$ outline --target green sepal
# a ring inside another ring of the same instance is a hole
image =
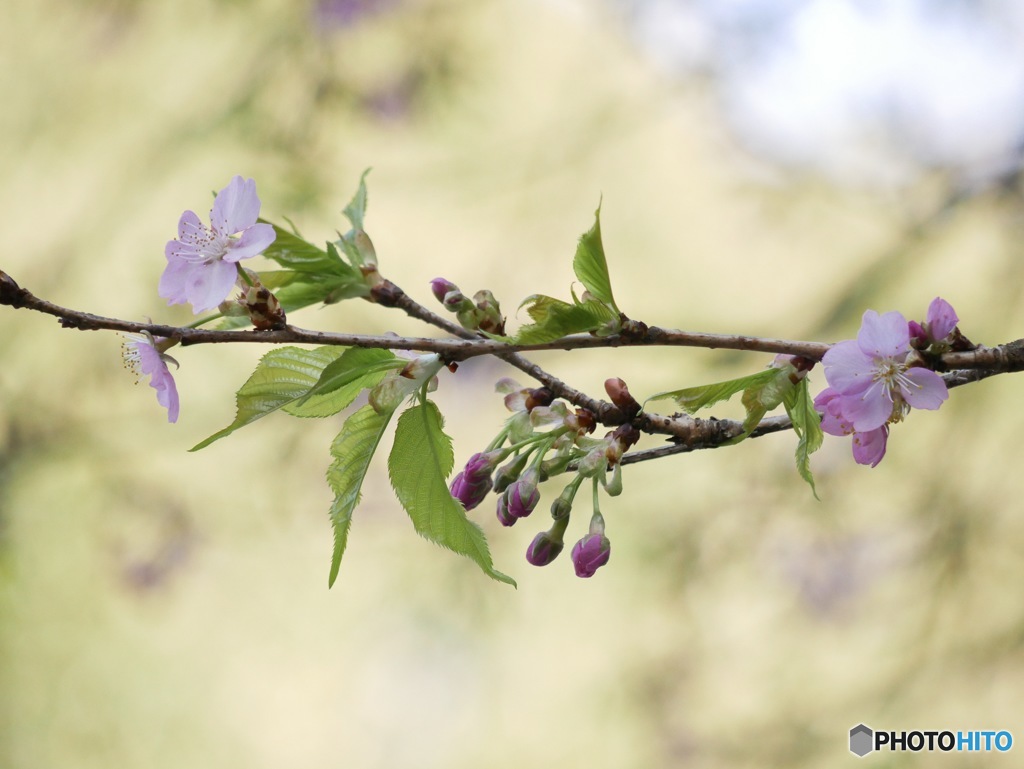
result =
[[[520,307],[526,306],[527,312],[535,323],[520,328],[514,339],[515,344],[535,344],[554,340],[575,333],[589,332],[614,328],[619,321],[619,314],[605,303],[597,301],[576,302],[571,304],[548,296],[536,294],[524,300]]]
[[[388,350],[361,348],[347,348],[343,354],[325,367],[318,380],[300,399],[283,407],[286,412],[296,417],[328,417],[348,407],[361,391],[376,386],[389,370],[402,363]],[[329,378],[329,386],[319,389],[325,378]]]
[[[331,453],[334,459],[327,472],[327,480],[335,496],[329,512],[334,536],[334,544],[329,579],[329,588],[335,583],[346,546],[353,512],[361,497],[361,486],[373,456],[394,411],[379,414],[368,404],[350,415],[331,445]]]
[[[820,415],[815,408],[810,392],[808,380],[804,378],[793,388],[785,393],[783,397],[784,405],[799,439],[795,454],[796,466],[800,475],[811,487],[815,498],[819,500],[810,467],[810,455],[819,449],[824,441]]]
[[[324,368],[337,359],[345,352],[345,348],[333,346],[320,347],[312,350],[289,346],[273,350],[262,357],[253,373],[236,393],[236,417],[229,426],[215,433],[189,450],[197,451],[243,427],[303,397],[317,383]]]
[[[514,579],[494,569],[487,543],[480,527],[468,519],[462,505],[451,496],[446,480],[453,467],[453,454],[451,440],[443,431],[443,419],[435,404],[424,398],[416,405],[409,408],[399,418],[388,463],[390,479],[396,494],[420,535],[440,545],[475,561],[486,574],[494,579],[515,586]]]
[[[592,228],[581,236],[573,261],[573,270],[577,277],[595,299],[608,305],[613,309],[616,316],[620,313],[613,296],[609,273],[601,236],[600,221],[600,204],[595,212],[595,222]]]

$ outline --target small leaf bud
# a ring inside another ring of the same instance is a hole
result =
[[[619,408],[628,419],[633,419],[641,410],[641,406],[629,392],[627,385],[621,378],[611,378],[605,381],[605,389],[615,406]]]

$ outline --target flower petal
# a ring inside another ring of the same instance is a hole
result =
[[[256,192],[254,179],[243,180],[241,176],[235,176],[227,186],[218,193],[210,213],[212,228],[221,235],[231,235],[242,231],[256,223],[261,204]]]
[[[273,243],[276,238],[276,232],[271,224],[258,223],[246,228],[238,240],[229,241],[227,253],[223,257],[224,261],[234,262],[257,255],[262,252]]]
[[[872,310],[867,310],[862,317],[862,325],[857,337],[857,343],[863,352],[874,359],[903,357],[909,350],[909,333],[908,322],[901,313],[894,311],[880,315]]]
[[[189,275],[194,265],[188,261],[177,257],[169,256],[167,260],[167,264],[159,282],[158,289],[159,296],[168,299],[168,304],[181,304],[188,301],[187,288]]]
[[[954,329],[959,319],[951,305],[940,297],[936,297],[930,304],[927,312],[926,319],[930,336],[933,341],[940,341],[946,338]]]
[[[193,313],[197,314],[215,308],[230,295],[237,276],[237,269],[234,263],[219,260],[210,263],[193,265],[186,280],[185,291],[187,299],[193,306]]]
[[[832,388],[826,388],[815,398],[814,403],[815,408],[822,412],[821,427],[824,432],[836,436],[844,436],[853,432],[853,427],[842,415],[840,407],[840,394]]]
[[[854,433],[852,448],[855,461],[860,464],[875,467],[885,455],[888,435],[888,427],[884,426],[875,430]]]
[[[913,408],[932,410],[938,409],[944,401],[948,399],[948,389],[942,377],[928,369],[916,367],[907,370],[904,375],[904,380],[909,380],[911,386],[901,385],[900,390],[903,397]]]
[[[882,382],[876,382],[860,393],[841,394],[840,406],[842,414],[852,425],[856,432],[865,432],[879,428],[888,422],[893,412],[893,404],[886,387]]]
[[[834,344],[821,359],[825,369],[825,376],[830,386],[841,393],[854,393],[863,391],[871,384],[875,371],[874,361],[863,352],[856,341],[848,340]]]

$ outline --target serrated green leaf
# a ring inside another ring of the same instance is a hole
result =
[[[344,275],[351,274],[351,270],[338,256],[336,252],[332,254],[273,224],[276,236],[275,241],[262,253],[265,257],[278,263],[284,268],[299,272],[326,275]]]
[[[326,417],[337,413],[349,406],[362,390],[374,387],[398,361],[390,350],[349,348],[336,360],[326,366],[317,383],[299,399],[284,406],[283,410],[296,417]],[[335,388],[317,392],[316,388],[330,369]]]
[[[351,355],[347,353],[325,367],[318,380],[300,401],[300,405],[313,398],[331,395],[340,389],[348,391],[355,387],[355,394],[365,387],[373,385],[365,384],[372,380],[374,386],[381,380],[386,372],[403,367],[407,362],[396,357],[389,349],[363,349],[355,348]]]
[[[614,299],[601,236],[600,221],[600,204],[595,213],[595,222],[592,228],[580,238],[573,262],[573,269],[578,279],[596,299],[611,306],[618,316],[619,311]]]
[[[805,377],[795,388],[785,394],[783,401],[796,433],[799,439],[795,454],[797,468],[800,475],[811,487],[815,498],[818,498],[814,481],[810,468],[810,455],[819,449],[823,442],[823,432],[820,425],[821,418],[814,406],[813,399],[810,394],[808,381]]]
[[[618,314],[607,305],[601,302],[593,301],[572,304],[543,295],[534,295],[525,300],[522,306],[528,303],[527,312],[535,322],[519,329],[514,339],[517,344],[535,344],[553,340],[571,334],[598,330],[618,320]]]
[[[745,434],[749,434],[760,422],[767,412],[773,410],[781,404],[788,393],[792,392],[795,386],[790,377],[793,370],[791,366],[779,368],[773,367],[766,370],[773,375],[764,382],[760,382],[745,389],[743,393],[742,402],[747,412],[743,425]]]
[[[755,374],[727,381],[663,392],[658,393],[649,397],[646,402],[667,399],[672,399],[682,408],[689,413],[694,413],[699,410],[713,405],[749,388],[758,387],[770,381],[775,375],[778,369],[766,369]]]
[[[368,200],[367,188],[365,182],[367,176],[372,169],[367,168],[361,176],[357,191],[348,205],[343,209],[343,213],[350,221],[354,229],[361,230],[365,229],[364,225],[364,221]]]
[[[453,467],[453,453],[450,439],[443,431],[443,421],[435,403],[425,400],[404,412],[398,420],[393,447],[388,462],[391,483],[402,505],[409,515],[417,532],[429,540],[474,560],[486,574],[495,579],[515,586],[515,581],[494,569],[487,544],[481,528],[468,519],[462,505],[451,496],[446,480]]]
[[[346,547],[353,512],[361,497],[361,486],[372,458],[394,411],[379,414],[368,404],[350,415],[331,445],[331,453],[334,459],[327,472],[327,480],[335,496],[329,512],[334,536],[334,545],[329,580],[329,587],[333,586],[338,574],[342,557]]]
[[[253,373],[236,394],[236,418],[230,425],[207,438],[190,450],[197,451],[243,427],[291,403],[306,394],[317,382],[324,368],[342,355],[346,348],[327,346],[310,350],[294,347],[277,348],[263,356]]]

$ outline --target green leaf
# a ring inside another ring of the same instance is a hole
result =
[[[573,263],[573,269],[578,279],[596,299],[611,306],[617,316],[619,312],[613,296],[607,264],[601,237],[600,222],[600,204],[595,213],[595,222],[592,228],[580,237]]]
[[[352,398],[363,388],[376,385],[388,371],[403,367],[407,362],[396,357],[389,349],[366,349],[354,348],[324,368],[318,380],[305,395],[301,405],[314,398],[329,396],[340,390],[347,392],[354,391]]]
[[[810,393],[808,380],[804,378],[795,388],[785,394],[783,400],[788,414],[793,424],[793,428],[799,438],[795,454],[797,469],[802,478],[809,484],[816,499],[818,498],[810,466],[810,455],[821,447],[823,440],[823,432],[820,425],[821,418],[814,406]]]
[[[618,321],[618,314],[610,307],[602,302],[590,301],[572,304],[543,295],[533,295],[525,300],[521,306],[529,304],[526,311],[535,322],[519,329],[514,341],[520,344],[535,344],[553,340],[571,334],[598,330]]]
[[[515,586],[515,581],[494,569],[488,547],[481,528],[467,518],[462,505],[451,496],[446,480],[453,467],[453,455],[450,437],[444,434],[441,414],[433,402],[425,400],[403,412],[399,419],[388,464],[391,483],[401,503],[410,516],[418,533],[431,541],[473,559],[486,574],[495,579]]]
[[[767,370],[773,375],[765,381],[749,387],[744,390],[742,402],[747,411],[747,415],[743,425],[746,434],[750,433],[759,423],[766,413],[778,407],[783,401],[787,394],[793,391],[796,385],[791,378],[791,374],[796,370],[789,366],[779,368],[773,367]]]
[[[378,414],[371,406],[367,405],[350,415],[331,445],[331,453],[334,459],[327,472],[327,480],[335,496],[329,512],[334,535],[334,546],[329,577],[329,587],[333,585],[337,577],[342,557],[345,550],[353,512],[361,497],[361,487],[370,463],[393,413]]]
[[[338,358],[325,367],[317,383],[298,400],[283,407],[286,412],[296,417],[326,417],[337,413],[350,405],[362,390],[374,387],[398,361],[390,350],[349,348]],[[338,385],[328,390],[320,391],[315,390],[330,370],[332,382]]]
[[[276,225],[273,225],[276,235],[275,241],[263,252],[264,256],[276,262],[286,269],[306,273],[329,275],[343,275],[352,274],[351,268],[346,265],[335,252],[331,253],[319,248]]]
[[[291,403],[306,394],[317,382],[324,368],[343,354],[346,348],[327,346],[311,350],[294,347],[277,348],[263,356],[253,373],[236,394],[237,410],[235,420],[227,427],[212,435],[193,447],[191,451],[199,450],[243,427]]]
[[[649,397],[646,402],[665,399],[672,399],[682,408],[689,413],[694,413],[699,410],[713,405],[749,388],[761,386],[773,379],[779,369],[767,369],[752,375],[722,382],[657,393]]]
[[[359,230],[364,230],[364,221],[368,200],[368,196],[365,181],[367,176],[372,169],[368,168],[362,174],[357,191],[351,201],[343,210],[343,214],[348,218],[351,223],[353,228]]]

